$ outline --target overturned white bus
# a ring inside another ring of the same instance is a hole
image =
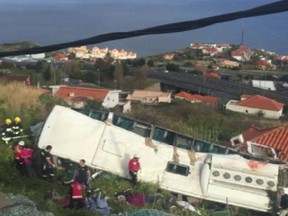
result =
[[[38,146],[43,149],[48,145],[53,145],[52,154],[58,157],[71,159],[76,162],[83,158],[90,167],[107,171],[125,178],[129,178],[127,167],[129,161],[136,152],[139,156],[142,168],[140,175],[140,181],[158,184],[161,188],[181,194],[218,202],[229,204],[259,211],[269,211],[271,204],[271,194],[276,194],[278,186],[286,186],[282,176],[286,173],[285,165],[245,158],[231,149],[218,145],[209,143],[163,128],[110,113],[102,113],[95,111],[80,112],[67,107],[55,106],[39,131],[38,138]]]

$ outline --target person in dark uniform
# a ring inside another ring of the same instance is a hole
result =
[[[12,131],[13,137],[20,136],[20,135],[23,131],[23,130],[20,117],[19,118],[18,116],[14,118],[14,121],[12,125]]]
[[[3,140],[7,139],[11,139],[13,137],[13,133],[12,126],[13,126],[12,121],[10,118],[6,118],[8,119],[5,119],[5,123],[2,133],[2,138]]]
[[[83,159],[81,159],[79,163],[79,165],[75,173],[74,178],[75,179],[77,179],[77,181],[87,186],[88,182],[88,181],[90,178],[90,173],[89,169],[85,164],[85,160]]]
[[[84,159],[81,159],[77,168],[74,173],[73,178],[73,179],[69,181],[65,181],[64,184],[70,184],[76,181],[77,178],[77,182],[78,182],[86,186],[87,186],[91,177],[89,168],[84,164],[86,163]]]
[[[51,154],[52,146],[50,145],[48,145],[45,150],[43,150],[41,151],[42,165],[42,177],[45,178],[49,178],[54,177],[55,173],[55,170],[56,166],[53,161],[52,155]]]
[[[37,146],[35,146],[34,150],[30,159],[32,164],[33,169],[34,169],[36,174],[38,178],[42,177],[42,167],[43,163],[41,155],[41,149]]]

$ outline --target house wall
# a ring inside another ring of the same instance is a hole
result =
[[[102,104],[103,107],[108,108],[112,108],[119,104],[119,91],[109,91],[109,92],[106,96]]]
[[[170,95],[164,96],[159,96],[158,99],[159,103],[162,102],[167,103],[171,103],[171,93],[168,94]]]
[[[242,134],[235,136],[230,139],[230,142],[231,146],[236,147],[239,145],[244,143],[244,139]]]
[[[235,105],[235,101],[231,101],[226,104],[226,109],[229,110],[236,112],[240,112],[241,113],[257,115],[258,114],[261,112],[263,113],[263,117],[266,118],[275,119],[279,119],[281,117],[283,108],[279,111],[276,111],[260,109],[247,107],[239,106],[236,103]]]
[[[126,101],[128,102],[124,104],[123,107],[123,113],[126,113],[131,111],[131,101]]]
[[[45,53],[40,53],[38,54],[31,54],[30,57],[34,59],[41,59],[45,58]]]

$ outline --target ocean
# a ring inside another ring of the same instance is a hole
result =
[[[1,30],[0,39],[0,43],[10,43],[22,41],[32,41],[40,45],[47,45],[73,41],[90,37],[106,33],[130,31],[160,25],[177,22],[194,20],[207,17],[244,10],[269,3],[276,2],[271,0],[160,0],[85,0],[51,0],[47,1],[35,0],[0,0],[0,26]],[[198,42],[205,43],[217,43],[240,44],[242,40],[244,44],[255,48],[261,48],[284,55],[288,55],[288,27],[287,29],[288,12],[282,13],[242,19],[213,25],[198,29],[185,32],[158,35],[144,36],[101,43],[94,45],[102,48],[107,47],[110,49],[115,48],[135,52],[141,57],[158,54],[171,51],[176,51],[187,47],[192,43]]]

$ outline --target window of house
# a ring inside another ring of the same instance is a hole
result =
[[[189,166],[180,164],[176,164],[172,162],[168,162],[167,164],[166,171],[172,173],[181,175],[186,176],[188,176],[190,170]]]

